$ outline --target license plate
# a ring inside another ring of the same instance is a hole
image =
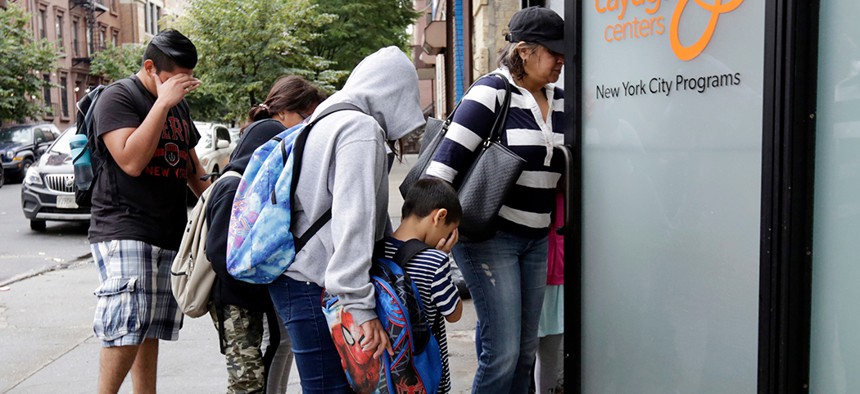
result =
[[[66,209],[74,209],[79,208],[75,201],[74,196],[57,196],[57,208]]]

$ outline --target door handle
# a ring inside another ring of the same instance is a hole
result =
[[[564,208],[563,225],[556,231],[560,234],[568,233],[571,219],[570,199],[568,193],[572,180],[572,174],[573,156],[572,149],[567,145],[560,145],[555,147],[555,150],[559,152],[562,156],[564,161],[564,168],[562,172],[562,179],[564,183],[563,194],[563,206]]]

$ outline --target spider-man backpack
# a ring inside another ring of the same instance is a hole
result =
[[[440,349],[425,316],[418,289],[405,272],[404,267],[417,253],[430,247],[419,240],[410,240],[403,244],[392,259],[383,258],[379,248],[374,258],[370,273],[376,292],[376,312],[384,329],[388,332],[394,355],[383,352],[382,361],[372,358],[372,353],[362,351],[357,335],[358,329],[351,314],[343,309],[336,296],[323,291],[322,305],[333,339],[352,389],[358,393],[422,393],[435,394],[440,384],[442,369]]]

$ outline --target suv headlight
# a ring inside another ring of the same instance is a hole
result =
[[[11,150],[6,152],[5,153],[6,159],[8,160],[12,160],[15,156],[15,152]]]
[[[43,185],[43,183],[39,173],[35,168],[31,167],[27,170],[23,182],[28,185]]]

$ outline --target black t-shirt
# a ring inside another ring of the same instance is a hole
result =
[[[193,124],[186,104],[182,103],[170,109],[156,151],[139,177],[133,177],[125,173],[110,157],[102,141],[103,135],[117,129],[140,126],[157,98],[149,93],[136,76],[131,76],[137,87],[134,92],[130,92],[120,84],[112,84],[103,91],[94,108],[94,127],[100,145],[98,150],[105,157],[104,166],[94,185],[91,212],[92,216],[88,239],[92,243],[114,240],[137,240],[171,250],[178,250],[187,220],[186,194],[188,177],[204,175],[187,173],[196,167],[188,164],[189,152],[198,142],[200,135]],[[132,95],[139,95],[136,100]]]

